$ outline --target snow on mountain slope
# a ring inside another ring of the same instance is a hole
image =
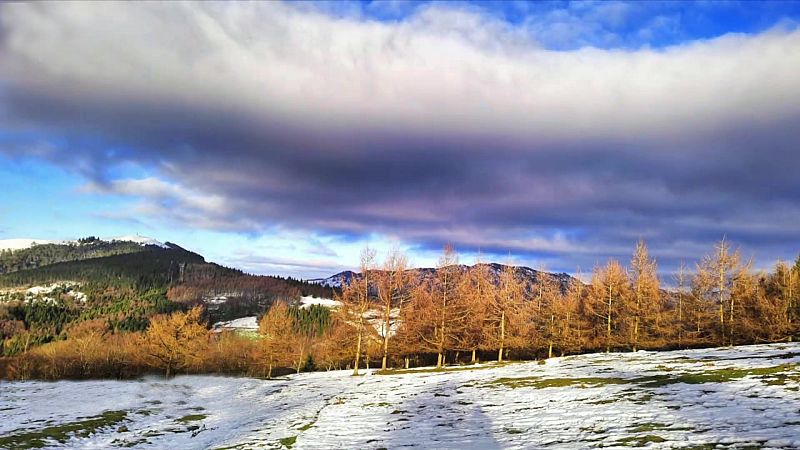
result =
[[[103,240],[111,242],[112,241],[128,241],[140,244],[141,245],[153,245],[158,246],[164,248],[169,248],[168,246],[161,242],[152,238],[143,236],[135,235],[128,235],[124,236],[110,238],[104,238]]]
[[[531,283],[536,282],[542,273],[554,278],[561,285],[562,289],[567,289],[571,283],[581,281],[565,273],[543,272],[524,266],[515,266],[516,273],[522,280],[526,280]],[[345,285],[349,285],[354,280],[361,280],[362,274],[347,270],[325,278],[307,279],[306,282],[319,284],[323,286],[334,288],[340,288]],[[437,277],[437,268],[413,268],[407,270],[413,277],[425,280],[431,279]],[[505,265],[496,263],[482,263],[487,266],[491,275],[496,279],[506,267]],[[474,266],[462,265],[458,265],[460,271],[465,271]]]
[[[357,275],[355,272],[347,270],[349,271],[344,271],[326,278],[309,279],[305,282],[319,284],[326,287],[335,288],[340,288],[344,285],[349,284],[352,279]]]
[[[6,239],[0,240],[0,250],[17,250],[29,248],[36,244],[67,243],[69,241],[56,241],[40,239],[18,238],[13,239]]]
[[[30,248],[35,245],[52,244],[64,245],[71,244],[78,244],[79,240],[52,240],[42,239],[20,238],[4,239],[0,240],[0,250],[18,250]],[[100,239],[107,242],[120,241],[128,241],[144,245],[153,245],[165,248],[170,248],[161,242],[149,237],[134,235],[128,235],[118,237],[104,238]]]
[[[46,441],[46,448],[95,449],[117,447],[144,449],[178,448],[183,449],[232,448],[245,449],[372,449],[385,448],[488,449],[681,448],[800,448],[800,368],[800,343],[682,351],[584,355],[554,358],[543,364],[533,362],[459,367],[440,372],[423,369],[410,374],[351,376],[349,371],[305,373],[275,380],[205,376],[181,376],[168,380],[158,377],[127,381],[0,382],[0,446],[16,448],[55,427],[72,430],[63,442]],[[119,420],[90,434],[82,431],[86,420],[114,410]]]

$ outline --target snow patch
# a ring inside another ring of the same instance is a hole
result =
[[[6,239],[0,240],[0,250],[18,250],[30,248],[35,245],[50,244],[63,244],[71,242],[69,241],[59,241],[40,239],[17,238],[15,239]]]
[[[103,240],[110,242],[117,241],[128,241],[136,243],[142,245],[152,245],[164,248],[169,248],[168,246],[161,242],[152,238],[144,236],[135,235],[128,235]]]
[[[80,302],[84,302],[88,299],[86,294],[77,290],[80,286],[80,283],[73,281],[62,281],[42,286],[35,286],[28,288],[17,288],[6,290],[0,290],[0,303],[9,301],[15,299],[25,302],[45,302],[54,304],[58,304],[61,299],[62,294],[71,297],[75,300]],[[54,293],[58,289],[58,294]]]
[[[227,331],[254,332],[258,330],[257,316],[249,316],[228,321],[215,323],[212,328],[212,331],[216,332]]]
[[[300,308],[303,309],[307,308],[313,305],[319,305],[330,308],[336,308],[341,306],[341,302],[332,299],[324,298],[320,298],[309,296],[301,296],[300,301]]]
[[[20,238],[4,239],[0,240],[0,250],[10,250],[14,251],[31,248],[36,245],[53,244],[62,245],[79,244],[79,240],[52,240],[42,239]],[[140,245],[153,245],[168,249],[170,247],[155,239],[148,237],[136,235],[123,236],[99,239],[106,242],[123,241],[128,241],[136,243]]]

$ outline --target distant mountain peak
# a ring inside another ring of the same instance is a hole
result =
[[[565,273],[544,272],[524,266],[513,266],[518,275],[531,282],[536,282],[540,274],[544,273],[557,280],[564,290],[574,281],[580,282],[581,281]],[[359,279],[362,273],[347,270],[325,278],[307,279],[306,282],[318,284],[330,288],[339,288],[352,282],[353,279]],[[458,266],[461,270],[465,271],[472,267],[483,265],[488,266],[493,274],[497,275],[507,266],[499,263],[480,263],[472,266],[462,264]],[[436,268],[411,268],[406,270],[423,278],[428,278],[435,277],[438,269]]]

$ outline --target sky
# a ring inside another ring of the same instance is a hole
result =
[[[382,254],[395,246],[407,252],[414,266],[433,266],[444,243],[454,244],[465,264],[479,258],[571,273],[588,271],[612,257],[627,263],[636,241],[643,238],[667,275],[683,260],[690,266],[725,236],[761,269],[798,256],[800,242],[800,2],[366,2],[199,2],[1,3],[0,14],[0,238],[64,239],[138,234],[182,245],[216,262],[255,273],[314,278],[357,267],[359,252],[367,244]]]

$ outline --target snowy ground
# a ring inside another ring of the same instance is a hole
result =
[[[212,328],[212,332],[233,331],[257,333],[258,331],[258,324],[256,316],[250,316],[228,321],[215,323]]]
[[[412,374],[349,376],[346,372],[310,373],[275,381],[205,376],[182,376],[168,381],[152,378],[136,381],[22,382],[0,383],[0,448],[23,448],[39,444],[65,448],[112,448],[116,447],[201,449],[214,448],[376,449],[381,448],[620,448],[635,447],[704,449],[721,448],[800,448],[800,344],[775,345],[673,352],[574,356],[549,360],[546,364],[518,363],[444,372],[422,371]]]
[[[310,296],[301,296],[300,301],[300,308],[307,308],[313,305],[319,305],[324,306],[330,308],[336,308],[341,306],[341,302],[331,299],[325,298],[321,298]]]

